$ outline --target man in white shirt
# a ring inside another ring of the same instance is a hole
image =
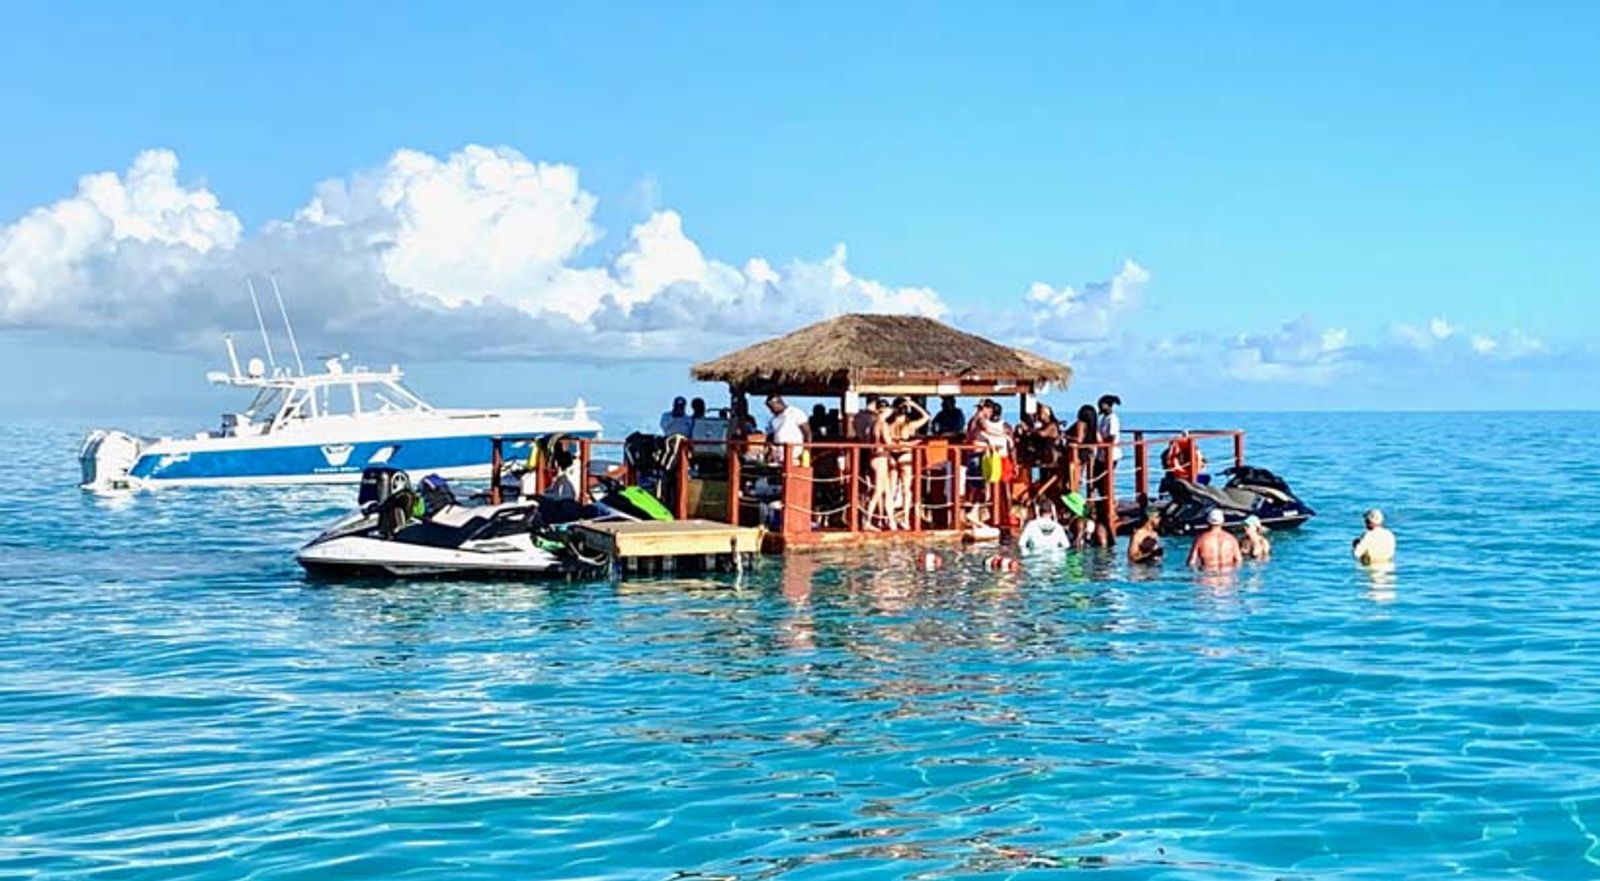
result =
[[[1394,562],[1396,548],[1396,539],[1392,532],[1383,526],[1384,516],[1381,510],[1373,509],[1366,512],[1364,519],[1366,531],[1353,542],[1352,554],[1363,565],[1386,565]]]
[[[784,445],[791,445],[791,452],[792,461],[799,462],[800,446],[809,441],[809,425],[806,416],[797,408],[787,405],[779,395],[769,395],[766,399],[766,404],[772,415],[767,426],[767,440],[774,450],[781,450]]]

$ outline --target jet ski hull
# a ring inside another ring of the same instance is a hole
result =
[[[433,577],[488,577],[521,578],[565,575],[569,570],[566,562],[555,554],[534,546],[526,536],[489,540],[496,547],[451,549],[410,544],[402,541],[358,534],[338,537],[311,543],[297,554],[296,560],[310,575],[406,578]]]
[[[1223,473],[1234,475],[1227,485],[1221,488],[1182,480],[1163,482],[1169,499],[1162,509],[1161,533],[1181,537],[1209,529],[1207,518],[1211,511],[1218,510],[1224,514],[1224,527],[1241,530],[1245,518],[1254,515],[1270,530],[1283,530],[1299,528],[1315,515],[1315,511],[1294,494],[1286,482],[1263,468],[1231,469]]]

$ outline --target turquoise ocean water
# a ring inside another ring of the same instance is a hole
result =
[[[1600,545],[1594,493],[1600,414],[1287,415],[1202,419],[1249,427],[1251,461],[1282,471],[1322,515],[1302,532],[1278,534],[1276,559],[1224,579],[1200,579],[1176,567],[1134,578],[1119,559],[1088,554],[993,575],[971,551],[935,575],[914,572],[910,548],[772,560],[742,579],[529,585],[431,583],[373,588],[306,584],[291,551],[350,503],[353,491],[171,491],[108,503],[73,488],[81,423],[0,423],[0,475],[9,489],[0,556],[0,877],[133,879],[512,878],[608,879],[1061,877],[1091,869],[1106,878],[1600,878]],[[1398,569],[1375,577],[1350,564],[1347,547],[1366,505],[1384,506],[1402,543]]]

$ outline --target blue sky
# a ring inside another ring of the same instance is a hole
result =
[[[1600,166],[1595,163],[1599,7],[1589,4],[1341,4],[1327,9],[1239,4],[838,5],[585,5],[574,7],[346,4],[12,7],[0,29],[0,104],[12,133],[0,150],[0,363],[64,363],[47,411],[91,410],[152,393],[116,365],[148,364],[143,376],[177,401],[209,330],[249,327],[242,275],[279,272],[312,341],[370,351],[395,343],[441,398],[520,387],[552,359],[562,365],[560,387],[634,406],[671,390],[685,362],[843,308],[927,311],[1073,361],[1083,380],[1165,408],[1596,406],[1594,293],[1600,280]],[[360,192],[424,179],[477,187],[463,204],[532,205],[525,226],[487,227],[471,241],[555,239],[529,253],[452,253],[448,210],[429,220]],[[151,200],[209,192],[218,205],[146,234],[113,217],[59,236],[55,229],[79,221],[80,176],[109,171],[131,192],[138,156],[158,147],[177,164],[144,166],[163,188]],[[577,190],[529,170],[515,192],[493,192],[482,170],[510,163],[524,172],[544,163],[576,172]],[[284,231],[335,180],[353,207]],[[446,352],[409,328],[447,322]],[[587,314],[571,300],[612,295],[617,308]],[[356,252],[378,234],[397,244],[382,257]],[[363,336],[380,306],[390,322],[378,341]],[[32,397],[13,387],[0,404],[23,408]],[[541,347],[506,342],[519,335],[565,341]],[[492,326],[506,339],[472,349]],[[88,339],[91,366],[70,368]],[[435,165],[394,161],[406,149]],[[462,154],[470,144],[510,153]]]

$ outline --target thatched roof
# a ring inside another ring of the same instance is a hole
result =
[[[842,390],[847,387],[864,388],[897,380],[996,382],[1040,385],[1066,385],[1072,374],[1068,366],[961,331],[930,318],[899,315],[849,314],[827,320],[695,366],[691,375],[698,381],[718,381],[751,391]]]

